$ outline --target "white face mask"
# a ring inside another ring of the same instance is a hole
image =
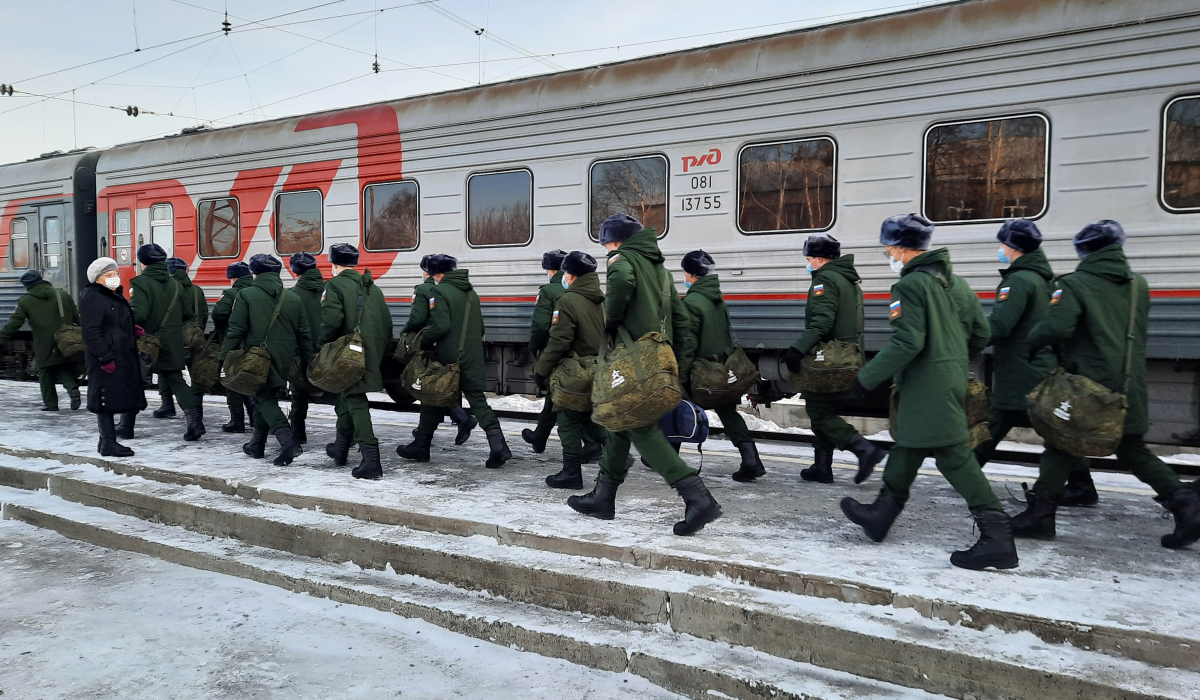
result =
[[[890,266],[893,271],[898,274],[904,269],[905,265],[904,261],[892,259],[890,262]]]
[[[103,285],[111,290],[115,290],[121,285],[121,281],[118,275],[117,276],[109,277],[103,280]]]

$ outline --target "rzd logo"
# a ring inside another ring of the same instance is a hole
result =
[[[694,156],[682,156],[682,166],[683,172],[687,173],[690,167],[698,167],[707,164],[712,165],[716,165],[720,163],[722,155],[720,150],[714,148],[707,153],[698,157]]]

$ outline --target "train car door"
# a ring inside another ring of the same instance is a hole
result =
[[[166,251],[168,258],[173,256],[174,238],[174,218],[173,205],[169,203],[155,203],[151,204],[139,200],[137,214],[137,248],[149,243],[156,243]]]
[[[67,236],[67,223],[64,216],[64,207],[61,203],[52,205],[42,205],[38,207],[39,221],[39,233],[35,245],[35,255],[31,256],[36,260],[43,277],[57,288],[71,291],[69,275],[70,267],[68,257],[71,249],[68,245]]]

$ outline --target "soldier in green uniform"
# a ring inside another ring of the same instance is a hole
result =
[[[1009,518],[969,448],[965,405],[970,361],[987,346],[991,336],[979,300],[962,278],[953,275],[948,249],[928,250],[934,227],[926,218],[912,214],[892,217],[883,222],[880,238],[893,267],[902,277],[891,289],[890,318],[893,332],[888,345],[869,362],[852,381],[851,391],[858,399],[890,378],[894,383],[892,403],[897,407],[893,447],[883,474],[883,487],[874,504],[864,505],[849,497],[840,501],[843,512],[875,541],[883,540],[908,499],[909,490],[925,457],[933,456],[941,473],[967,502],[981,534],[977,543],[967,550],[952,553],[951,564],[971,569],[1018,567],[1018,559]]]
[[[217,335],[215,342],[223,343],[228,323],[240,291],[252,285],[253,279],[249,266],[244,262],[239,261],[227,265],[226,278],[232,281],[231,288],[223,290],[221,299],[216,302],[212,311],[214,331]],[[253,417],[253,398],[230,391],[226,391],[226,398],[230,413],[230,421],[222,425],[221,431],[231,433],[245,433],[246,416]]]
[[[694,355],[688,331],[689,316],[664,265],[664,258],[658,247],[656,229],[643,227],[637,219],[626,214],[615,214],[602,223],[599,241],[607,250],[606,333],[614,337],[623,327],[634,340],[651,331],[662,333],[673,342],[676,357],[685,361]],[[629,467],[627,459],[632,443],[648,465],[676,489],[685,502],[685,517],[672,528],[676,535],[691,535],[722,515],[721,507],[709,492],[698,472],[686,464],[672,447],[658,425],[654,423],[640,428],[609,434],[600,463],[600,472],[593,491],[583,496],[571,496],[567,503],[575,511],[609,521],[615,517],[615,499],[617,488],[624,480]],[[681,362],[680,371],[683,375],[689,368]]]
[[[714,274],[715,260],[702,249],[686,253],[681,263],[688,292],[682,298],[689,315],[688,332],[690,338],[686,345],[694,350],[694,357],[724,363],[734,345],[729,314],[723,299],[718,275]],[[735,481],[750,482],[766,474],[755,444],[735,405],[714,409],[724,428],[725,434],[739,451],[741,460],[740,467],[731,477]],[[690,394],[689,376],[681,372],[681,381]],[[683,364],[688,367],[694,359],[690,358]]]
[[[0,344],[5,343],[28,321],[33,335],[34,354],[37,367],[43,403],[42,411],[59,411],[56,385],[61,383],[68,393],[72,411],[81,407],[81,397],[78,387],[78,369],[74,364],[65,360],[59,352],[54,341],[55,332],[64,324],[79,325],[80,321],[76,305],[69,294],[53,287],[51,283],[43,279],[39,270],[29,270],[19,277],[27,292],[18,299],[16,307],[8,322],[0,332]]]
[[[188,264],[180,258],[171,258],[166,261],[168,271],[172,279],[177,281],[184,288],[184,295],[179,303],[186,303],[192,313],[191,321],[197,323],[202,330],[206,328],[209,315],[207,300],[202,289],[193,283],[187,272]],[[159,391],[162,406],[151,415],[156,418],[170,418],[176,415],[172,390],[167,383],[160,382]],[[197,409],[203,419],[203,395],[211,388],[198,385],[193,382],[192,389]]]
[[[256,395],[251,441],[243,445],[243,452],[255,458],[264,458],[267,434],[275,435],[281,449],[273,463],[277,466],[289,465],[303,451],[278,403],[278,390],[286,386],[289,372],[297,356],[306,367],[312,355],[312,340],[303,303],[298,296],[285,292],[280,276],[283,263],[268,254],[256,254],[250,259],[249,266],[255,277],[253,285],[242,291],[231,316],[220,356],[222,363],[231,350],[265,345],[271,359],[267,380],[261,391]]]
[[[841,255],[840,242],[831,236],[822,234],[808,237],[802,252],[808,260],[807,269],[812,277],[805,308],[806,330],[781,357],[791,373],[799,374],[803,360],[817,345],[835,340],[863,345],[863,310],[860,278],[855,268],[853,255]],[[832,463],[834,449],[849,450],[857,456],[859,468],[854,480],[858,484],[866,480],[886,455],[884,451],[867,440],[840,416],[846,397],[844,393],[805,393],[805,407],[815,436],[813,465],[800,472],[802,479],[819,483],[833,483]]]
[[[531,320],[529,348],[535,357],[544,350],[548,344],[553,311],[558,300],[566,292],[561,267],[567,253],[559,248],[543,253],[542,268],[548,276],[548,281],[540,287]],[[535,429],[522,429],[522,439],[529,444],[535,453],[543,453],[548,439],[556,422],[556,414],[550,397],[547,393]]]
[[[546,345],[533,368],[535,380],[539,388],[548,391],[550,375],[562,360],[571,357],[599,356],[606,346],[604,298],[596,272],[597,262],[592,256],[580,251],[572,251],[562,262],[562,281],[565,291],[559,296],[551,313],[549,335]],[[557,421],[563,454],[563,466],[560,472],[546,478],[547,485],[553,488],[580,489],[583,485],[581,468],[586,430],[591,423],[590,413],[558,408]]]
[[[428,270],[428,262],[435,255],[424,255],[420,263],[423,281],[414,288],[409,317],[401,332],[402,335],[419,331],[427,325],[429,317],[429,298],[435,283]],[[462,445],[468,440],[471,432],[478,424],[477,419],[469,414],[460,406],[453,406],[445,409],[452,422],[458,427],[458,433],[455,438],[455,445]]]
[[[324,292],[325,280],[317,265],[316,259],[311,253],[302,252],[293,254],[289,260],[289,267],[296,278],[296,283],[288,292],[299,300],[303,309],[312,344],[308,357],[312,356],[316,349],[315,344],[316,336],[321,326],[321,297]],[[310,396],[306,390],[293,385],[291,389],[291,405],[288,419],[296,442],[301,445],[307,444],[306,420],[310,403]],[[296,354],[302,359],[301,372],[307,372],[307,363],[300,354]]]
[[[326,445],[326,453],[339,466],[346,465],[350,446],[357,441],[362,461],[351,472],[355,478],[377,479],[382,476],[378,442],[374,433],[366,393],[383,391],[380,365],[388,343],[392,337],[392,317],[382,290],[373,281],[370,270],[358,272],[359,249],[349,244],[336,244],[330,247],[329,257],[334,275],[326,284],[322,308],[322,324],[318,347],[351,333],[358,327],[363,341],[366,367],[362,379],[347,391],[338,396],[334,407],[337,417],[335,441]]]
[[[137,253],[138,260],[144,266],[141,274],[130,281],[130,305],[134,315],[134,322],[148,333],[157,334],[161,341],[161,348],[154,370],[158,375],[159,383],[168,385],[185,414],[187,427],[184,437],[186,441],[197,441],[206,431],[192,390],[181,375],[185,364],[185,349],[181,327],[194,316],[182,284],[170,277],[165,262],[168,255],[160,245],[149,243],[140,247]]]
[[[1149,426],[1146,372],[1146,346],[1150,298],[1146,279],[1132,271],[1123,249],[1125,234],[1119,222],[1104,220],[1087,226],[1073,238],[1077,253],[1082,261],[1074,272],[1059,278],[1044,319],[1028,333],[1029,356],[1036,355],[1046,345],[1059,345],[1064,371],[1089,378],[1112,391],[1125,394],[1128,408],[1122,438],[1116,452],[1117,463],[1151,486],[1175,518],[1175,530],[1161,538],[1162,547],[1183,548],[1200,539],[1200,493],[1183,485],[1176,473],[1146,448],[1143,437]],[[1078,460],[1058,449],[1047,446],[1040,460],[1038,481],[1027,495],[1027,510],[1012,519],[1017,536],[1047,539],[1056,537],[1055,518],[1057,503],[1071,470],[1080,468]],[[1129,319],[1135,312],[1134,333],[1129,337]],[[1135,295],[1136,308],[1130,309],[1130,300]]]
[[[457,362],[460,366],[460,389],[485,433],[489,444],[489,455],[485,468],[499,468],[512,457],[502,432],[500,423],[485,399],[486,373],[483,340],[484,327],[480,301],[470,282],[468,270],[457,268],[457,259],[448,255],[436,255],[428,262],[428,268],[436,283],[429,296],[429,320],[421,342],[423,350],[432,351],[437,361],[445,365]],[[423,462],[429,461],[432,437],[445,415],[443,408],[422,405],[418,427],[410,444],[398,446],[397,454],[403,458]]]

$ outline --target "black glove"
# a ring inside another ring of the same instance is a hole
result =
[[[794,348],[788,348],[782,356],[782,360],[787,367],[790,373],[797,373],[801,371],[801,363],[805,354]]]
[[[544,391],[548,391],[548,377],[538,374],[534,374],[534,381],[535,385],[539,390]]]
[[[605,332],[610,336],[617,336],[621,323],[619,320],[610,319],[605,322]]]
[[[859,380],[856,375],[852,380],[849,390],[854,398],[861,401],[866,398],[868,391]]]

